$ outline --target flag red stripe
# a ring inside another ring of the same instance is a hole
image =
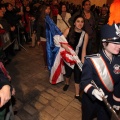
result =
[[[70,55],[67,51],[63,51],[60,53],[63,59],[68,63],[70,63],[70,65],[74,65],[76,62],[73,60],[69,59],[69,57],[67,57],[67,54]]]
[[[52,84],[56,84],[56,82],[58,78],[61,73],[61,65],[63,65],[63,60],[61,58],[60,63],[57,68],[52,78]]]

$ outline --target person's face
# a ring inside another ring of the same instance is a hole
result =
[[[11,11],[13,10],[13,7],[10,3],[7,8],[10,12]]]
[[[3,11],[1,9],[0,11],[0,17],[3,17],[4,15]]]
[[[21,4],[20,6],[20,3],[16,3],[16,7],[15,5],[16,8],[20,8]]]
[[[83,7],[84,10],[86,11],[90,11],[91,5],[90,1],[89,1],[85,2],[85,3]]]
[[[102,8],[101,10],[101,14],[104,15],[108,14],[107,13],[107,9],[106,8]]]
[[[50,14],[50,10],[51,12],[50,7],[47,7],[45,11],[46,14]]]
[[[1,9],[3,12],[4,14],[6,12],[6,8],[4,7],[1,8]]]
[[[64,4],[62,7],[62,12],[66,12],[66,6]]]
[[[35,17],[31,16],[30,18],[32,21],[35,20]]]
[[[108,43],[108,45],[105,45],[105,43],[103,43],[105,51],[106,51],[110,54],[115,54],[115,55],[119,54],[120,50],[120,44]]]
[[[30,7],[28,5],[26,8],[26,11],[30,12],[28,11],[30,11]]]
[[[75,25],[75,29],[80,30],[83,28],[84,23],[84,19],[82,17],[78,17],[80,18],[77,18],[74,24]]]
[[[27,0],[23,1],[24,6],[27,6],[29,3],[29,1],[25,1]]]
[[[57,5],[58,1],[57,3],[57,0],[53,0],[53,5]]]

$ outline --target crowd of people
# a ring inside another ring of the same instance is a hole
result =
[[[89,40],[87,49],[88,53],[86,54],[90,54],[94,52],[98,51],[100,43],[99,37],[96,36],[100,36],[100,27],[107,22],[109,14],[109,9],[108,5],[103,5],[103,7],[95,7],[95,5],[91,6],[92,5],[88,2],[83,2],[82,5],[74,5],[73,3],[65,2],[61,2],[58,4],[57,0],[53,0],[52,2],[46,1],[40,1],[42,2],[34,1],[30,0],[28,3],[20,2],[16,2],[14,7],[11,3],[2,3],[2,0],[0,6],[1,13],[0,18],[1,18],[0,22],[1,26],[1,36],[8,36],[8,42],[4,46],[4,50],[1,49],[1,59],[6,62],[9,62],[11,59],[15,54],[15,47],[18,41],[18,46],[19,48],[19,43],[24,45],[24,43],[28,44],[32,41],[31,45],[29,46],[34,49],[37,40],[39,45],[40,36],[41,37],[45,38],[44,23],[42,24],[40,23],[44,22],[44,18],[47,13],[43,10],[47,8],[44,7],[49,6],[50,8],[49,13],[51,17],[54,21],[62,33],[73,24],[74,17],[77,15],[81,14],[84,19],[85,24],[84,25],[83,29],[89,34]],[[2,40],[3,44],[6,40]],[[44,55],[44,59],[46,59],[46,55]],[[44,32],[40,33],[43,29]],[[47,63],[45,63],[45,66],[47,66]]]
[[[10,61],[16,53],[16,50],[21,50],[19,44],[28,44],[30,48],[35,48],[36,44],[42,46],[43,52],[44,65],[47,70],[48,64],[47,65],[46,47],[46,29],[45,16],[49,15],[59,29],[67,40],[69,45],[71,46],[76,53],[83,64],[82,73],[76,64],[73,70],[65,63],[65,85],[63,88],[64,92],[68,90],[70,83],[70,79],[73,71],[74,72],[75,90],[75,98],[82,102],[82,120],[91,120],[97,115],[98,120],[110,120],[112,114],[107,110],[105,106],[101,101],[103,100],[102,98],[105,94],[108,95],[108,101],[113,105],[118,107],[120,103],[120,96],[118,92],[120,88],[120,84],[119,80],[120,74],[120,61],[118,56],[120,49],[120,36],[115,34],[116,27],[113,22],[112,26],[107,25],[109,19],[110,13],[109,6],[105,4],[101,7],[93,5],[91,6],[90,0],[83,0],[82,5],[75,5],[67,1],[65,2],[54,0],[51,1],[53,2],[45,1],[29,0],[26,4],[22,1],[16,2],[14,7],[11,3],[5,3],[1,0],[0,7],[0,62],[1,66],[0,67],[0,74],[3,80],[0,83],[1,88],[0,92],[1,102],[1,106],[0,113],[2,113],[0,120],[4,120],[5,111],[2,106],[8,102],[11,97],[10,93],[13,89],[9,81],[10,77],[4,70],[4,65]],[[95,88],[91,81],[92,79],[101,89],[99,90]],[[64,49],[69,52],[66,44],[60,44]],[[80,91],[84,91],[83,96],[81,101]],[[105,71],[104,75],[101,73],[104,68]],[[115,72],[118,67],[119,71]],[[107,83],[111,82],[110,85]],[[3,93],[6,94],[4,97]],[[101,29],[103,30],[101,34]],[[94,108],[91,110],[92,106]],[[17,44],[17,48],[15,47]],[[105,76],[107,73],[107,77]],[[112,95],[114,96],[112,99]],[[94,54],[99,53],[100,54]]]

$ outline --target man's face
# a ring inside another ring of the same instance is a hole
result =
[[[101,14],[103,15],[106,15],[107,13],[107,8],[103,7],[101,10]]]
[[[85,2],[85,3],[83,7],[84,10],[86,11],[90,11],[91,5],[90,1],[89,1]]]

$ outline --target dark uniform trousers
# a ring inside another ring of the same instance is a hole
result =
[[[82,100],[82,111],[83,113],[82,120],[93,120],[93,118],[97,117],[97,119],[98,120],[110,120],[111,116],[111,113],[106,106],[103,101],[100,101],[96,99],[94,101],[87,97],[89,97],[89,96],[85,94],[87,93],[83,93]],[[97,113],[97,116],[96,115]]]

